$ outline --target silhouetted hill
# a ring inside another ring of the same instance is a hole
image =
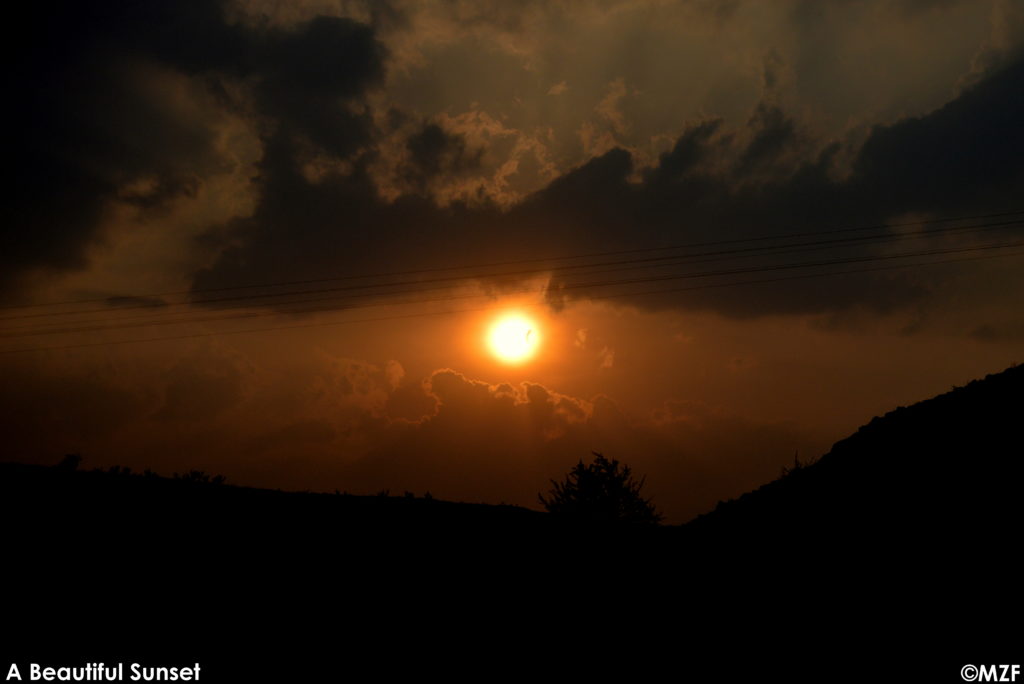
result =
[[[840,680],[854,672],[888,680],[957,680],[963,663],[1017,662],[1002,640],[1013,640],[1021,531],[1021,417],[1024,406],[1024,368],[1015,367],[873,420],[820,458],[683,526],[646,529],[586,527],[518,507],[452,503],[421,498],[292,493],[141,475],[10,464],[0,465],[0,503],[4,528],[6,621],[14,628],[5,643],[23,661],[46,658],[65,663],[124,660],[203,661],[209,681],[327,681],[369,666],[372,672],[458,672],[477,678],[510,671],[531,677],[554,661],[563,673],[615,673],[634,681],[664,676],[666,663],[684,674],[709,670],[717,682],[739,662],[759,673],[785,673],[785,680]]]
[[[385,531],[389,528],[471,527],[486,526],[491,530],[509,527],[530,527],[540,524],[542,513],[515,506],[450,502],[411,495],[393,496],[388,493],[370,496],[335,493],[292,492],[229,485],[195,473],[190,476],[164,477],[150,473],[137,474],[115,467],[109,470],[82,470],[3,462],[0,466],[0,494],[6,502],[18,501],[25,522],[43,521],[54,533],[89,532],[81,525],[86,518],[97,524],[104,517],[113,529],[149,529],[165,531],[199,521],[225,523],[238,527],[234,532],[244,533],[246,527],[260,528],[264,534],[273,528],[296,522],[301,529],[329,524],[335,533],[370,526]]]
[[[355,540],[389,538],[411,542],[427,539],[452,542],[499,543],[525,536],[531,538],[586,534],[632,534],[634,530],[571,521],[518,506],[444,501],[428,496],[403,495],[296,492],[235,486],[195,471],[182,476],[164,477],[150,472],[137,473],[115,466],[108,470],[85,470],[63,464],[50,466],[0,462],[0,500],[8,519],[18,521],[9,532],[29,545],[60,540],[61,544],[87,546],[116,535],[138,546],[165,544],[185,535],[193,547],[219,549],[227,545],[271,540],[280,543],[330,547],[335,539]]]
[[[742,597],[729,607],[747,624],[761,625],[743,643],[760,642],[785,655],[786,668],[824,657],[829,667],[802,671],[801,679],[824,681],[857,674],[856,681],[960,681],[960,667],[969,663],[1020,662],[1021,650],[1014,612],[1019,604],[1021,577],[1017,550],[1024,535],[1024,449],[1021,444],[1024,410],[1024,367],[1015,367],[874,419],[813,463],[799,468],[678,528],[680,584],[702,588],[704,596]],[[734,619],[726,629],[742,629]]]
[[[203,662],[207,681],[330,681],[366,673],[471,670],[488,660],[504,671],[518,643],[514,635],[534,635],[537,629],[562,631],[565,622],[543,623],[534,611],[538,590],[560,595],[567,583],[598,566],[592,560],[637,556],[630,549],[647,536],[630,530],[575,524],[520,507],[448,502],[407,496],[359,496],[277,491],[113,471],[94,471],[0,463],[0,518],[3,522],[5,615],[9,628],[0,640],[0,660],[8,649],[19,661],[61,664],[150,660],[157,663]],[[607,613],[609,607],[579,598],[576,615]]]
[[[1020,438],[1024,401],[1024,367],[1014,367],[929,400],[877,417],[812,464],[803,466],[680,527],[651,530],[583,526],[520,507],[448,502],[413,496],[361,496],[268,490],[131,473],[117,468],[106,471],[0,463],[0,496],[14,537],[29,546],[59,541],[61,545],[87,547],[117,536],[141,548],[158,548],[186,536],[191,547],[219,551],[226,547],[251,548],[255,543],[291,546],[307,554],[316,548],[331,549],[331,540],[409,543],[435,542],[466,546],[544,543],[579,550],[579,544],[600,549],[626,543],[652,543],[648,550],[666,561],[696,555],[705,544],[729,553],[764,545],[797,553],[818,550],[879,549],[948,546],[956,539],[995,540],[1020,531],[1022,470],[1024,461]]]
[[[971,548],[1020,536],[1024,453],[1021,440],[1024,423],[1024,367],[1013,367],[934,398],[897,409],[868,423],[812,464],[795,468],[779,479],[732,501],[720,503],[713,512],[700,516],[683,528],[691,541],[715,539],[716,543],[767,543],[833,548],[849,545],[870,549],[892,547],[904,551],[915,548],[953,550],[957,542],[970,542]]]

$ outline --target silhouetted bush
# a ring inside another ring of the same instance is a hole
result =
[[[552,481],[553,488],[547,498],[539,494],[539,500],[549,513],[602,522],[621,522],[641,524],[656,524],[664,517],[657,512],[650,499],[645,499],[640,492],[645,482],[645,477],[637,481],[632,478],[630,466],[621,465],[617,460],[608,461],[601,453],[594,452],[595,460],[590,464],[578,463],[562,482]]]

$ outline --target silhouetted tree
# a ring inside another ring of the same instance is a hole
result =
[[[798,451],[794,455],[793,467],[782,466],[780,474],[780,479],[787,477],[801,471],[815,463],[817,459],[813,459],[801,461],[799,458]]]
[[[593,452],[595,459],[591,464],[584,464],[582,460],[572,469],[563,482],[551,481],[553,486],[548,498],[538,494],[540,502],[550,513],[566,515],[596,521],[653,524],[659,523],[663,516],[657,512],[650,499],[645,499],[640,492],[646,479],[634,480],[629,466],[622,465],[616,460],[609,461],[601,453]]]

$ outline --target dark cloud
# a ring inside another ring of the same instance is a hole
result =
[[[904,120],[890,126],[875,128],[856,159],[851,188],[860,197],[889,212],[913,210],[945,213],[966,211],[981,208],[1003,208],[1019,200],[1024,174],[1024,131],[1019,123],[1024,116],[1024,63],[1022,59],[992,74],[985,80],[931,114]]]
[[[617,147],[580,165],[508,209],[489,201],[486,193],[442,206],[433,195],[435,179],[475,173],[484,151],[434,120],[404,132],[400,144],[406,193],[386,200],[374,170],[394,122],[419,118],[395,109],[391,124],[373,118],[365,95],[382,81],[387,56],[372,27],[344,18],[318,17],[292,24],[228,21],[217,2],[180,6],[155,3],[121,3],[40,13],[16,72],[22,102],[13,158],[23,171],[16,185],[14,218],[5,233],[4,272],[9,278],[33,267],[72,268],[82,265],[84,247],[97,239],[105,203],[115,198],[147,208],[196,191],[202,168],[219,164],[210,117],[227,113],[243,116],[258,130],[263,149],[253,186],[258,200],[253,214],[210,229],[202,244],[219,249],[220,257],[194,277],[194,288],[385,272],[447,265],[750,237],[881,223],[904,214],[935,215],[988,212],[1011,206],[1022,188],[1024,62],[1010,63],[930,114],[875,127],[857,150],[838,143],[814,146],[797,120],[776,101],[783,58],[772,52],[764,62],[764,95],[743,127],[712,118],[691,124],[653,166],[640,169],[637,155]],[[883,312],[927,299],[933,286],[926,275],[873,274],[831,279],[821,288],[785,282],[756,290],[732,287],[632,299],[641,306],[704,308],[738,316],[846,310],[857,306]],[[150,68],[187,77],[217,103],[213,114],[188,119],[168,113],[142,84]],[[580,277],[555,279],[550,300],[629,293],[629,287],[582,288]],[[755,260],[736,258],[725,266],[781,266],[795,258],[780,256]],[[821,258],[876,254],[864,247],[822,254]],[[618,272],[596,278],[599,282],[634,278],[637,273]],[[668,281],[654,287],[687,286],[688,280]]]
[[[728,143],[728,140],[716,141],[715,136],[722,127],[722,120],[704,121],[688,129],[677,139],[671,151],[662,155],[657,165],[645,172],[645,183],[650,186],[663,186],[677,184],[684,179],[696,175],[715,152],[716,144]]]
[[[374,38],[372,29],[347,19],[328,17],[318,17],[292,31],[273,31],[256,42],[255,58],[248,70],[259,78],[258,92],[260,113],[273,117],[284,133],[304,135],[320,150],[335,157],[346,157],[367,141],[369,123],[365,115],[353,112],[345,106],[382,75],[383,50]]]
[[[119,186],[143,174],[155,176],[162,189],[189,185],[184,167],[209,156],[210,132],[201,122],[179,120],[157,106],[141,83],[142,73],[127,67],[123,56],[133,48],[146,45],[146,33],[166,35],[169,28],[154,17],[152,22],[142,20],[143,3],[107,3],[100,7],[68,2],[49,7],[33,6],[19,20],[21,29],[8,41],[7,68],[12,76],[12,94],[8,162],[12,168],[13,186],[8,192],[14,204],[4,230],[0,267],[6,286],[23,269],[35,267],[68,268],[82,265],[82,248],[95,238],[105,201],[116,196]]]
[[[509,211],[457,205],[442,209],[423,199],[404,197],[391,204],[377,198],[365,168],[312,183],[294,169],[269,173],[258,213],[234,226],[237,245],[196,282],[201,287],[272,277],[297,277],[297,268],[282,268],[282,264],[302,265],[303,273],[346,274],[386,271],[391,263],[422,267],[490,260],[498,255],[527,258],[653,245],[748,237],[883,223],[904,214],[939,215],[983,213],[1010,207],[1021,188],[1022,108],[1023,62],[995,74],[932,114],[873,129],[845,176],[837,166],[838,144],[828,145],[805,161],[807,144],[796,123],[774,104],[760,103],[745,130],[731,132],[718,120],[691,125],[637,184],[632,154],[620,148],[612,150],[559,177]],[[757,289],[733,287],[636,299],[640,305],[698,307],[741,316],[775,313],[825,312],[860,307],[886,312],[927,299],[932,287],[926,274],[882,273],[829,278],[825,287],[807,287],[805,282],[783,283]],[[461,158],[463,148],[440,128],[425,127],[407,143],[424,177]],[[726,267],[778,266],[803,260],[867,257],[878,251],[852,247],[839,251],[724,263]],[[579,277],[555,280],[551,300],[619,292],[623,289],[577,288]],[[660,287],[685,286],[687,281],[670,281]],[[629,272],[604,278],[629,279]],[[696,270],[715,270],[714,263]]]
[[[470,151],[463,136],[450,134],[437,124],[426,124],[421,130],[410,137],[406,144],[411,163],[406,178],[416,187],[423,189],[429,184],[430,180],[440,175],[458,174],[479,168],[483,150]]]
[[[763,165],[774,161],[784,152],[791,147],[796,139],[796,131],[794,123],[779,107],[760,103],[751,118],[750,127],[753,133],[753,138],[747,146],[739,160],[738,171],[740,175],[745,175]]]
[[[0,260],[5,289],[24,271],[36,268],[66,269],[84,266],[84,249],[99,238],[104,209],[113,198],[148,209],[181,195],[194,195],[202,173],[225,163],[216,149],[215,121],[240,105],[227,93],[232,80],[253,88],[258,111],[240,113],[273,118],[271,126],[282,139],[300,138],[332,155],[350,155],[366,138],[367,118],[346,105],[382,74],[383,53],[370,28],[347,19],[320,17],[289,29],[228,23],[221,3],[213,0],[177,5],[122,0],[91,7],[72,2],[32,8],[21,24],[26,30],[8,44],[7,62],[15,95],[8,162],[14,168],[13,209],[4,231]],[[184,78],[219,107],[187,117],[168,100],[173,90],[166,81]]]
[[[618,222],[620,230],[647,244],[750,237],[781,232],[812,231],[837,227],[880,224],[904,214],[943,216],[990,212],[1013,208],[1024,187],[1024,132],[1015,122],[1024,119],[1024,61],[998,72],[933,113],[874,129],[855,157],[850,174],[842,176],[834,161],[838,146],[826,147],[811,161],[766,178],[757,176],[757,167],[790,152],[801,142],[794,124],[776,107],[759,105],[743,145],[721,132],[721,123],[710,122],[691,127],[645,176],[639,187],[628,182],[628,165],[620,152],[608,154],[558,182],[576,188],[575,198],[552,184],[537,203],[551,202],[564,208],[584,202],[574,199],[588,195],[580,186],[594,187],[593,196],[612,197],[616,206],[608,215],[634,218]],[[707,307],[734,314],[837,310],[860,304],[885,311],[928,296],[928,279],[903,274],[828,280],[826,287],[780,286],[733,294],[724,290],[661,299],[660,305],[678,304]],[[822,253],[819,258],[852,257],[878,254],[865,248]],[[590,215],[590,205],[569,211],[569,215]],[[779,259],[750,263],[770,265],[780,263]]]

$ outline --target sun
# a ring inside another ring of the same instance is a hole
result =
[[[531,358],[537,350],[540,342],[539,332],[534,322],[519,313],[510,313],[501,316],[492,325],[488,334],[488,344],[493,354],[501,361],[510,364],[521,363]]]

